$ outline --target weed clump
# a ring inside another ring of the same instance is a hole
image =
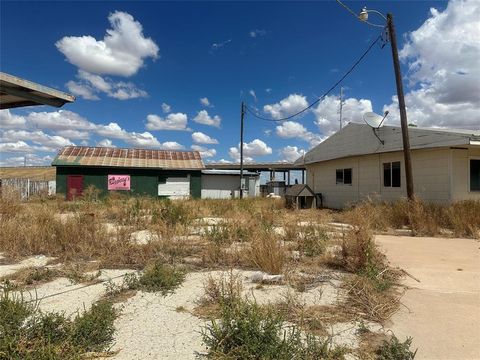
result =
[[[418,349],[414,351],[410,350],[413,338],[409,337],[402,343],[398,339],[394,334],[389,340],[384,340],[382,345],[378,348],[377,353],[377,360],[413,360],[415,357]]]
[[[261,270],[270,274],[280,274],[287,263],[287,253],[285,248],[281,241],[277,239],[274,233],[270,231],[259,231],[254,239],[252,239],[250,248],[245,249],[245,256],[248,262],[253,266]]]
[[[39,310],[36,304],[25,300],[21,293],[12,294],[12,290],[7,283],[0,294],[0,353],[3,359],[79,359],[84,354],[90,352],[99,352],[104,350],[112,343],[115,330],[113,325],[116,314],[111,303],[101,302],[94,304],[91,309],[77,315],[72,321],[59,313],[44,313]]]
[[[160,292],[164,295],[171,293],[178,287],[179,287],[184,280],[186,275],[184,270],[165,264],[161,261],[157,260],[152,264],[148,266],[138,280],[138,284],[140,289],[151,292]]]
[[[302,339],[302,335],[296,327],[286,327],[282,315],[272,307],[262,307],[254,303],[241,300],[230,304],[222,306],[219,320],[214,320],[202,331],[203,341],[208,349],[208,353],[202,356],[211,359],[273,359],[279,360],[302,359],[342,359],[346,351],[342,348],[333,348],[327,340],[323,341],[311,335],[307,334],[305,339]]]

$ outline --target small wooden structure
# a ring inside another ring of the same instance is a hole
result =
[[[309,186],[305,184],[297,184],[292,186],[286,191],[285,195],[286,203],[287,207],[298,209],[317,208],[316,200],[316,196]]]

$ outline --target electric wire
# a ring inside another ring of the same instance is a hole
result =
[[[267,121],[278,122],[285,121],[295,117],[303,113],[308,110],[321,101],[342,82],[359,64],[366,56],[378,41],[383,38],[381,33],[370,45],[364,52],[349,69],[349,70],[345,72],[343,76],[333,85],[321,96],[316,100],[310,104],[306,107],[299,111],[294,114],[278,119],[274,119],[265,117],[260,115],[255,111],[248,106],[249,105],[244,104],[245,109],[252,115],[257,118],[261,120]]]
[[[349,12],[356,18],[359,19],[358,13],[357,15],[352,9],[351,9],[341,1],[340,0],[336,0],[338,4],[339,4],[343,7]]]

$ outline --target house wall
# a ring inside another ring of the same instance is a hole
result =
[[[380,201],[394,201],[406,196],[406,183],[403,153],[402,151],[388,153],[376,154],[339,159],[307,165],[307,183],[315,193],[322,193],[324,207],[342,208],[363,200],[369,199]],[[425,200],[440,203],[449,201],[451,197],[450,185],[451,181],[450,170],[452,166],[450,159],[451,149],[425,149],[412,151],[412,168],[414,180],[414,190],[417,196]],[[383,163],[401,161],[401,187],[383,187]],[[336,184],[336,169],[352,168],[352,185]]]
[[[471,158],[480,159],[480,146],[470,146],[463,149],[452,149],[450,162],[452,167],[452,175],[451,179],[452,183],[452,200],[460,200],[475,199],[480,200],[480,192],[476,191],[470,191],[470,172],[469,163]]]
[[[100,190],[104,194],[108,193],[107,186],[107,176],[116,174],[121,175],[131,175],[131,191],[120,191],[133,195],[142,195],[158,197],[158,183],[167,177],[184,176],[190,175],[190,195],[195,198],[199,198],[201,194],[201,171],[168,170],[148,169],[124,168],[68,167],[58,166],[56,173],[56,191],[60,194],[66,194],[67,190],[67,175],[83,175],[83,186],[85,190],[89,185],[93,185]]]
[[[202,183],[201,198],[220,199],[228,199],[239,193],[240,181],[240,175],[222,175],[202,174]],[[258,176],[254,177],[246,177],[246,185],[248,189],[244,194],[245,196],[250,197],[258,196],[259,192],[260,181]]]

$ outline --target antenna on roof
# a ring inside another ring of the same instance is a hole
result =
[[[389,111],[385,111],[384,115],[382,116],[373,112],[368,112],[363,115],[363,119],[367,125],[369,125],[372,129],[374,133],[374,134],[381,143],[383,145],[384,145],[384,141],[380,139],[376,131],[377,130],[382,126],[385,119],[389,113]]]

